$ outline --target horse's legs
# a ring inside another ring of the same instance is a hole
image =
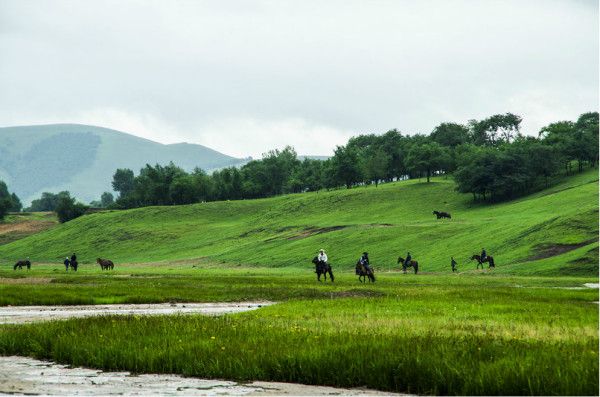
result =
[[[329,269],[329,271],[331,282],[334,282],[334,277],[333,273],[331,269]]]

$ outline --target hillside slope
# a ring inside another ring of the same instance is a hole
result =
[[[108,257],[117,262],[141,262],[189,260],[194,263],[215,263],[307,267],[319,248],[326,248],[334,268],[350,270],[364,249],[369,251],[373,264],[380,270],[397,269],[396,258],[409,252],[420,262],[422,271],[448,271],[450,256],[457,258],[461,272],[475,269],[469,257],[484,247],[495,257],[499,273],[540,274],[598,275],[598,174],[593,170],[568,179],[559,185],[525,198],[496,205],[473,204],[469,195],[456,194],[452,179],[435,178],[431,184],[415,180],[346,190],[289,195],[269,199],[205,203],[185,206],[145,208],[88,215],[53,229],[0,247],[0,258],[4,263],[26,255],[37,261],[56,261],[75,250],[83,262],[92,262],[97,256]],[[430,212],[435,209],[452,212],[452,220],[437,220]]]
[[[198,167],[208,170],[236,164],[242,161],[200,145],[182,143],[178,144],[166,145],[137,137],[118,131],[94,126],[71,124],[12,127],[0,128],[0,179],[7,182],[11,190],[16,192],[24,202],[28,203],[43,191],[57,192],[61,190],[69,190],[79,199],[88,202],[99,197],[102,192],[111,190],[110,183],[116,168],[129,168],[137,172],[147,163],[154,164],[166,164],[171,161],[188,170]]]

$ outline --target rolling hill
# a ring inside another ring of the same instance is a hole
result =
[[[373,263],[378,270],[398,269],[396,258],[410,251],[424,272],[449,271],[450,255],[457,259],[461,271],[473,270],[475,266],[468,258],[483,247],[496,259],[498,273],[550,275],[598,275],[598,173],[594,170],[568,178],[551,188],[518,200],[492,205],[473,203],[470,196],[457,193],[452,179],[436,178],[430,183],[414,180],[344,190],[315,192],[282,196],[268,199],[215,202],[173,207],[152,207],[123,211],[110,211],[87,215],[47,231],[0,246],[0,263],[9,263],[18,258],[29,256],[35,261],[56,261],[75,250],[83,262],[92,262],[98,256],[111,258],[117,263],[184,261],[193,264],[257,265],[271,267],[311,267],[310,261],[320,247],[326,249],[334,268],[350,270],[363,251],[368,250]],[[452,212],[452,220],[437,220],[430,212],[435,209]]]
[[[85,203],[98,198],[102,192],[112,190],[110,184],[112,176],[117,168],[131,168],[137,173],[146,163],[155,164],[167,164],[170,160],[188,171],[196,167],[208,170],[239,164],[244,161],[223,154],[201,145],[183,143],[166,145],[130,135],[123,132],[94,126],[74,124],[56,124],[52,125],[8,127],[0,128],[0,180],[4,180],[15,193],[26,203],[39,196],[42,191],[57,192],[63,190],[68,190]]]

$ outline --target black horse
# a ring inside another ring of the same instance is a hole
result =
[[[368,269],[362,264],[361,264],[359,260],[356,264],[355,271],[358,276],[359,276],[359,280],[362,284],[362,282],[366,282],[366,278],[368,278],[370,282],[375,282],[375,278],[373,269]]]
[[[404,258],[400,257],[399,256],[397,263],[400,264],[401,262],[403,272],[405,273],[407,272],[407,268],[412,267],[414,268],[414,273],[417,274],[418,272],[419,266],[418,261],[411,260],[407,263]]]
[[[480,255],[476,254],[472,255],[471,260],[477,260],[477,269],[478,269],[480,265],[482,269],[484,268],[483,263],[488,262],[489,266],[488,268],[495,268],[495,264],[494,259],[492,256],[487,256],[482,260]]]
[[[14,265],[13,270],[17,270],[17,268],[21,271],[24,266],[28,269],[26,270],[30,270],[31,266],[31,262],[28,260],[20,260]]]
[[[71,261],[70,260],[69,265],[73,271],[77,271],[78,267],[78,263],[75,259],[75,261]]]
[[[446,218],[451,219],[451,214],[446,212],[434,211],[433,210],[433,214],[436,215],[437,219]]]
[[[330,264],[320,261],[319,261],[318,257],[314,257],[312,261],[313,264],[315,264],[315,273],[316,271],[318,281],[321,282],[321,278],[320,280],[321,275],[325,275],[324,276],[325,281],[327,281],[327,274],[331,275],[330,276],[331,282],[334,282],[334,277],[331,266]]]

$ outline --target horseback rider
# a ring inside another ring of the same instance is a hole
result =
[[[453,257],[451,257],[451,267],[453,272],[457,271],[456,270],[456,267],[457,263]]]
[[[362,256],[360,257],[359,262],[365,269],[368,272],[372,272],[372,269],[371,269],[369,260],[367,252],[363,252]]]
[[[411,252],[407,252],[407,256],[405,261],[405,265],[408,266],[410,265],[412,258],[411,254],[409,253]]]
[[[487,257],[487,254],[485,248],[482,248],[481,257],[480,261],[483,263]]]
[[[318,257],[317,255],[319,269],[322,269],[322,271],[325,271],[326,267],[327,267],[328,257],[324,250],[325,249],[320,249],[319,252]]]
[[[71,263],[76,262],[77,262],[77,258],[75,253],[73,253],[73,256],[72,254],[70,261],[71,259]]]
[[[324,250],[325,249],[320,249],[318,256],[318,260],[324,264],[327,264],[328,260],[328,258]]]
[[[65,258],[64,263],[66,271],[68,271],[70,263],[70,261],[68,257],[66,257],[66,260]]]

